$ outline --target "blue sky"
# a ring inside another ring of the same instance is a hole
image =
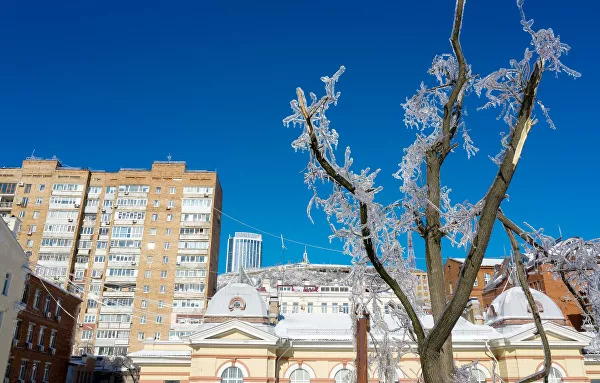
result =
[[[308,156],[292,151],[290,143],[299,132],[281,126],[297,87],[322,92],[319,76],[331,74],[341,65],[348,67],[338,88],[343,94],[338,107],[329,114],[344,146],[351,145],[358,166],[381,167],[382,201],[397,199],[398,181],[390,177],[415,134],[403,127],[401,103],[427,78],[426,70],[435,54],[450,52],[449,38],[454,6],[451,1],[401,2],[360,2],[276,1],[242,2],[71,1],[55,2],[4,0],[0,6],[0,127],[6,140],[0,166],[16,166],[35,149],[36,156],[57,156],[66,164],[114,171],[121,167],[150,167],[152,160],[185,160],[192,169],[217,169],[224,189],[224,212],[261,229],[320,246],[339,248],[337,243],[328,244],[329,231],[321,214],[315,213],[315,225],[308,220],[305,209],[310,194],[303,183],[302,171]],[[584,74],[579,80],[546,74],[538,91],[559,129],[552,131],[542,120],[533,130],[503,208],[514,220],[545,228],[549,233],[597,238],[600,209],[594,198],[600,184],[596,157],[599,138],[596,91],[600,81],[594,71],[598,60],[597,3],[585,1],[527,0],[524,7],[537,28],[551,27],[573,48],[563,62]],[[515,1],[467,1],[462,37],[464,52],[475,73],[486,74],[521,56],[530,39],[521,29]],[[497,154],[502,124],[495,120],[496,111],[475,111],[481,101],[474,97],[469,100],[467,122],[480,153],[469,161],[460,149],[446,163],[442,180],[451,187],[456,201],[481,199],[497,169],[487,156]],[[279,239],[264,237],[264,264],[299,261],[304,247],[289,243],[283,255]],[[312,262],[347,263],[349,259],[339,253],[308,249]],[[228,218],[223,218],[220,269],[224,267],[227,234],[247,229]],[[487,256],[502,256],[508,246],[501,230],[495,231]],[[462,251],[446,246],[444,256],[462,256]],[[421,240],[415,238],[417,257],[423,257]]]

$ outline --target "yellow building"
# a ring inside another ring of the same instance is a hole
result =
[[[13,340],[18,312],[23,308],[22,299],[26,278],[29,271],[27,258],[21,247],[17,241],[14,235],[19,226],[19,220],[14,218],[6,218],[6,222],[0,217],[0,371],[5,372],[6,366]]]
[[[185,383],[200,382],[221,383],[268,382],[279,383],[344,383],[354,368],[353,336],[350,316],[343,313],[293,313],[286,315],[275,325],[269,324],[269,309],[255,287],[234,280],[217,292],[209,303],[204,320],[192,335],[178,340],[145,340],[143,350],[129,354],[141,368],[141,383]],[[541,345],[521,290],[515,287],[507,291],[493,302],[486,324],[474,324],[461,317],[452,333],[455,360],[458,365],[477,362],[472,372],[473,382],[491,382],[494,373],[506,383],[511,383],[540,369],[543,362]],[[600,378],[599,365],[583,352],[592,339],[591,335],[579,332],[565,325],[559,309],[547,296],[535,290],[534,297],[542,309],[542,316],[552,349],[553,365],[550,382],[590,383]],[[417,355],[405,355],[397,367],[398,382],[415,382],[419,375],[419,363]],[[423,316],[424,327],[432,327],[432,316]],[[370,376],[370,383],[380,382],[374,370]]]
[[[37,274],[65,287],[83,299],[76,342],[78,351],[103,355],[119,355],[141,348],[141,340],[146,336],[167,339],[182,326],[199,321],[203,314],[206,300],[214,294],[216,287],[216,272],[218,265],[222,192],[216,171],[188,170],[184,161],[156,161],[150,169],[121,169],[115,173],[63,166],[57,159],[47,160],[28,158],[18,168],[0,168],[0,216],[17,216],[23,222],[17,238],[24,250],[29,253],[31,266]]]

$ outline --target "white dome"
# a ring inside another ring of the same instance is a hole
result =
[[[256,288],[244,283],[230,283],[219,290],[212,298],[209,302],[204,317],[227,317],[258,318],[268,318],[268,311],[266,305]]]
[[[514,324],[523,323],[534,320],[522,287],[513,287],[505,291],[494,299],[487,311],[487,325],[499,324],[503,322],[507,324]],[[554,301],[546,295],[538,290],[530,289],[542,320],[548,320],[565,321],[564,315],[560,309]]]

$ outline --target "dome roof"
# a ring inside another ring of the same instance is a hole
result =
[[[520,287],[513,287],[505,291],[493,300],[487,311],[487,324],[493,326],[503,324],[518,324],[529,323],[534,319],[522,288]],[[548,320],[564,322],[565,320],[564,315],[560,309],[554,301],[546,295],[538,290],[530,289],[542,320]]]
[[[267,307],[256,288],[244,283],[230,283],[219,290],[212,298],[209,302],[204,317],[208,319],[219,317],[219,318],[228,317],[255,318],[268,318],[268,312]]]

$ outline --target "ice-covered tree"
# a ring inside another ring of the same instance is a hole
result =
[[[565,66],[560,60],[569,49],[551,29],[534,30],[532,21],[525,18],[522,0],[517,1],[524,31],[531,36],[531,47],[526,49],[523,58],[510,60],[510,66],[482,77],[474,75],[463,54],[460,37],[465,1],[457,0],[450,40],[453,53],[435,56],[429,72],[433,77],[433,84],[421,83],[416,93],[403,104],[406,126],[416,132],[416,140],[405,149],[398,170],[394,175],[400,182],[398,199],[389,205],[378,202],[378,195],[382,188],[375,183],[379,171],[368,168],[355,171],[349,146],[340,154],[337,149],[339,135],[325,115],[329,108],[336,105],[341,95],[335,88],[345,68],[341,67],[333,76],[321,78],[325,85],[325,94],[320,98],[310,92],[308,100],[302,88],[296,88],[297,98],[291,102],[292,114],[283,120],[285,126],[301,127],[301,134],[292,144],[293,148],[310,154],[303,179],[313,193],[307,208],[309,218],[313,207],[323,209],[332,231],[331,238],[342,240],[344,251],[353,258],[353,293],[357,315],[367,310],[371,315],[373,331],[383,334],[378,341],[378,369],[392,380],[391,356],[415,351],[420,356],[423,380],[429,383],[461,381],[465,374],[454,368],[451,345],[451,331],[465,308],[488,245],[496,217],[516,169],[530,131],[537,121],[532,112],[537,108],[552,128],[548,110],[536,95],[543,73],[549,71],[579,77],[578,73]],[[453,203],[450,198],[450,187],[441,184],[440,176],[445,159],[461,145],[468,157],[478,152],[466,126],[463,114],[463,100],[470,95],[484,96],[483,108],[498,107],[507,127],[501,139],[502,151],[491,159],[498,165],[498,170],[486,194],[476,202]],[[399,237],[412,229],[423,238],[434,324],[433,328],[426,331],[414,300],[414,283]],[[447,302],[442,267],[442,240],[446,236],[452,245],[464,248],[466,257],[456,289],[451,299]],[[402,305],[391,310],[392,320],[387,320],[381,312],[377,292],[376,281],[383,281],[387,289],[391,289]],[[371,264],[376,272],[376,277],[370,274],[367,264]],[[417,350],[409,348],[416,342]]]

